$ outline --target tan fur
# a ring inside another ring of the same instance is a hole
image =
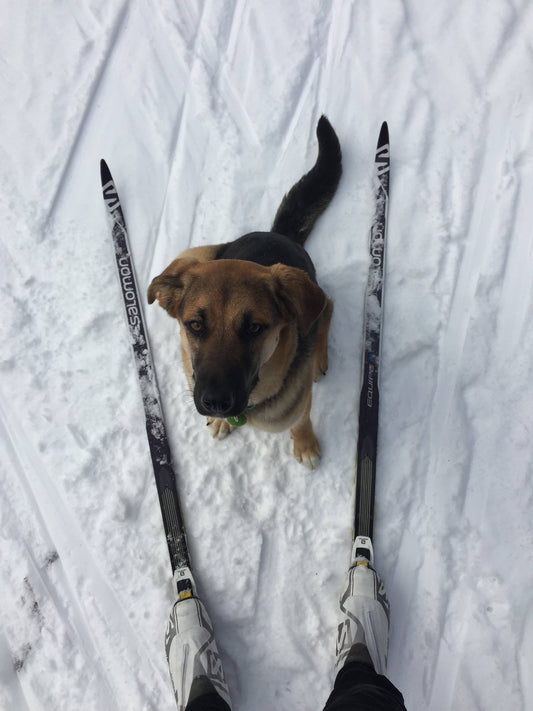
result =
[[[258,381],[249,396],[246,413],[248,424],[275,433],[290,428],[296,458],[312,470],[320,460],[320,447],[313,430],[310,418],[313,382],[324,374],[327,368],[327,340],[333,305],[320,288],[301,270],[279,264],[267,268],[249,261],[215,259],[218,246],[189,248],[172,262],[163,273],[152,281],[148,291],[149,303],[156,301],[180,322],[183,365],[191,390],[195,387],[194,363],[201,362],[203,370],[211,368],[224,372],[224,367],[235,368],[241,362],[252,362],[258,370]],[[238,335],[245,314],[252,314],[255,322],[269,325],[258,337],[246,342]],[[218,440],[228,435],[234,429],[226,420],[207,417],[211,432]],[[308,358],[299,353],[300,337],[307,335],[317,322],[316,341]],[[208,335],[201,339],[190,329],[200,313],[209,326]]]

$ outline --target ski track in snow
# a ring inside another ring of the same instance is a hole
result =
[[[178,326],[159,308],[145,309],[197,581],[216,631],[235,711],[278,709],[321,710],[332,684],[338,597],[350,552],[357,406],[368,233],[372,212],[371,167],[379,126],[389,121],[392,155],[375,538],[376,561],[393,605],[388,674],[403,692],[408,708],[441,711],[497,708],[532,709],[533,611],[529,592],[533,584],[532,320],[533,66],[533,6],[525,0],[415,2],[216,2],[78,4],[39,8],[27,1],[4,4],[0,34],[2,85],[0,200],[4,229],[0,244],[2,310],[0,372],[0,515],[1,519],[0,708],[22,710],[174,708],[163,645],[165,623],[173,601],[167,555],[145,436],[141,402],[121,304],[98,173],[99,158],[107,159],[121,195],[141,291],[186,246],[220,242],[270,225],[281,197],[315,160],[315,121],[325,112],[337,130],[343,150],[344,174],[335,199],[307,243],[323,287],[335,300],[328,375],[314,388],[313,419],[324,453],[321,467],[312,475],[292,460],[289,434],[270,435],[243,428],[223,442],[213,442],[192,402],[179,362]]]

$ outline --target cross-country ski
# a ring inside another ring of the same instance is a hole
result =
[[[384,284],[390,169],[390,152],[388,127],[385,121],[381,128],[376,150],[374,183],[375,212],[369,236],[369,268],[364,310],[363,345],[361,388],[359,407],[359,423],[356,462],[356,490],[354,536],[372,539],[376,480],[379,403],[379,389],[381,334],[383,318],[383,300]]]
[[[229,702],[229,692],[225,681],[210,619],[202,602],[198,597],[196,585],[192,573],[184,523],[181,513],[175,473],[173,468],[155,371],[137,288],[124,215],[112,176],[105,161],[101,160],[100,167],[103,196],[111,223],[116,263],[139,383],[145,415],[147,436],[169,554],[176,598],[166,629],[165,647],[178,710],[184,711],[197,666],[203,659],[209,682]],[[203,624],[195,626],[195,619],[201,619]],[[174,640],[181,635],[180,646]]]

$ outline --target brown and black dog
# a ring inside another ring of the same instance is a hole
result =
[[[198,413],[207,416],[213,437],[222,439],[235,428],[226,418],[245,416],[248,423],[263,430],[278,432],[290,428],[294,444],[294,457],[312,470],[320,460],[320,448],[311,423],[312,384],[326,372],[328,363],[327,340],[333,305],[316,282],[315,268],[303,245],[315,222],[326,208],[335,193],[342,171],[340,142],[327,118],[322,115],[317,126],[319,153],[314,167],[295,184],[281,202],[270,232],[253,232],[228,243],[191,248],[179,255],[148,288],[148,303],[158,302],[180,325],[183,364]]]

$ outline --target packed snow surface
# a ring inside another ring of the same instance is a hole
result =
[[[388,120],[392,157],[381,391],[380,447],[374,544],[377,565],[393,605],[388,676],[403,692],[409,710],[533,709],[532,275],[533,271],[533,4],[527,0],[354,1],[268,0],[42,3],[2,0],[0,29],[1,249],[0,462],[0,708],[8,710],[138,710],[175,708],[162,642],[173,598],[168,558],[146,439],[141,402],[99,180],[99,159],[106,158],[120,192],[141,290],[185,247],[229,241],[247,231],[268,229],[282,195],[316,160],[316,120],[325,112],[337,131],[343,150],[344,172],[338,193],[307,242],[322,286],[335,301],[328,376],[315,387],[312,416],[324,456],[313,474],[292,459],[290,437],[241,428],[224,441],[214,441],[196,412],[181,369],[178,326],[158,305],[145,308],[198,586],[212,619],[236,711],[321,710],[332,686],[338,599],[350,554],[363,307],[368,265],[368,234],[372,217],[372,162],[381,122]]]

